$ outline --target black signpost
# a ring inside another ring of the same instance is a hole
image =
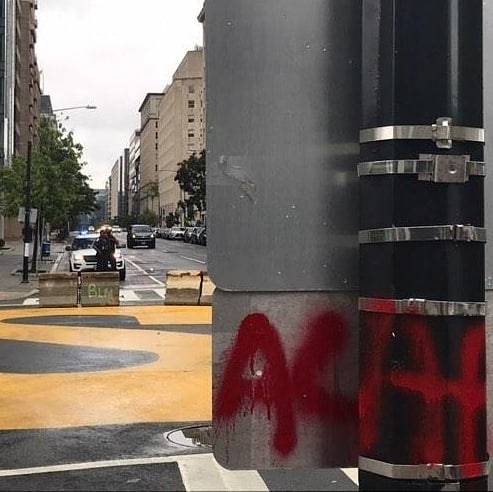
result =
[[[363,45],[361,163],[359,167],[361,197],[360,270],[361,297],[360,302],[360,490],[487,490],[485,343],[484,256],[486,233],[484,226],[484,162],[482,32],[483,0],[363,0]]]
[[[31,210],[32,204],[32,182],[31,178],[32,164],[32,142],[28,141],[28,150],[26,170],[25,199],[25,207],[24,232],[24,245],[23,268],[23,278],[22,283],[29,283],[29,261],[30,245],[32,242]]]

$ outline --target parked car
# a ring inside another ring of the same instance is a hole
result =
[[[192,233],[191,235],[190,242],[192,244],[199,244],[199,237],[201,233],[204,229],[203,227],[196,227]]]
[[[96,257],[96,251],[93,247],[95,241],[99,238],[99,234],[85,234],[75,237],[71,245],[66,247],[66,249],[69,253],[69,268],[71,272],[96,271],[97,262]],[[126,277],[126,268],[125,261],[120,249],[118,247],[115,253],[116,269],[118,271],[121,281],[124,281]]]
[[[185,228],[183,227],[174,227],[172,228],[171,228],[168,234],[168,239],[173,240],[183,240],[184,236]]]
[[[131,226],[127,233],[127,246],[132,249],[138,246],[146,246],[150,249],[155,249],[156,245],[155,239],[155,235],[153,232],[151,227],[147,225],[136,225]]]
[[[205,246],[207,245],[207,232],[206,228],[203,228],[203,229],[198,237],[198,244]]]
[[[195,228],[196,227],[187,227],[185,230],[184,235],[184,239],[183,237],[184,242],[189,243],[191,238],[191,236]]]
[[[168,238],[167,237],[167,235],[170,229],[168,228],[164,228],[162,227],[158,229],[157,237],[164,239]]]

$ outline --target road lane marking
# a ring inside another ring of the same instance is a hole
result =
[[[206,262],[192,258],[187,257],[180,255],[181,258],[191,261],[196,262],[201,264],[206,265]]]
[[[65,255],[65,253],[64,252],[60,252],[51,269],[50,273],[56,273],[61,262]]]
[[[358,486],[359,486],[358,468],[344,468],[340,470],[353,482]]]
[[[29,299],[25,299],[23,303],[23,306],[37,306],[39,303],[39,299],[37,298],[27,298]]]
[[[214,490],[219,492],[226,491],[256,491],[263,492],[269,490],[267,486],[257,471],[228,471],[218,465],[212,454],[179,455],[175,456],[110,460],[69,464],[45,466],[5,470],[0,470],[0,477],[15,477],[100,469],[158,464],[177,463],[181,474],[181,478],[187,491],[207,491]]]
[[[124,459],[100,461],[58,465],[46,466],[27,468],[4,470],[0,470],[0,477],[5,477],[20,476],[40,474],[65,472],[79,470],[85,470],[105,468],[116,467],[134,466],[138,465],[157,464],[177,462],[178,456],[171,456],[169,457],[160,457],[140,459]]]
[[[126,261],[136,268],[136,269],[142,273],[143,273],[159,285],[163,287],[165,287],[166,284],[162,282],[153,276],[151,275],[141,267],[133,261],[127,258]]]
[[[183,455],[176,459],[180,470],[182,479],[186,490],[191,491],[246,491],[268,491],[266,484],[260,476],[257,471],[229,471],[221,467],[214,458],[213,454]]]

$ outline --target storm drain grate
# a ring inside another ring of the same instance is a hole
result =
[[[213,444],[213,431],[212,426],[192,426],[179,429],[173,430],[165,434],[166,440],[178,446],[190,448],[212,448]]]

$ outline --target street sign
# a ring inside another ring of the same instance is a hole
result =
[[[358,285],[358,185],[356,169],[359,151],[360,79],[360,3],[343,0],[215,0],[206,2],[206,34],[208,121],[208,155],[207,160],[209,273],[219,289],[236,291],[300,291],[355,290]]]
[[[36,209],[31,209],[30,212],[30,225],[34,225],[37,221],[38,210]],[[24,223],[25,219],[25,215],[26,211],[25,212],[25,207],[21,207],[19,208],[18,217],[18,222],[20,223]]]
[[[213,418],[215,441],[214,454],[220,464],[229,469],[309,468],[352,467],[357,466],[358,444],[358,403],[357,294],[297,293],[229,293],[216,289],[214,296],[213,359]]]

